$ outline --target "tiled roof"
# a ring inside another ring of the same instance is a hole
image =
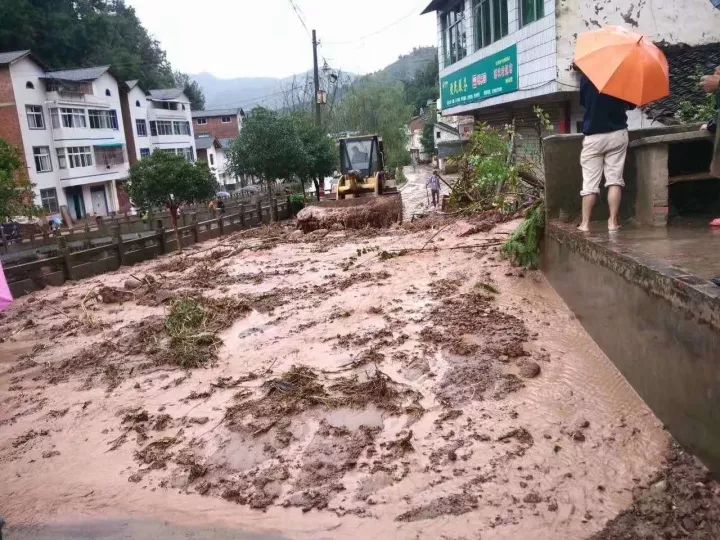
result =
[[[148,91],[152,99],[163,100],[174,100],[178,98],[183,96],[183,88],[169,88],[167,89],[152,89]]]
[[[204,150],[208,149],[214,145],[217,139],[209,135],[200,135],[195,138],[195,145],[198,150]]]
[[[225,116],[235,116],[239,114],[241,110],[240,108],[235,108],[231,109],[218,109],[195,111],[192,112],[192,117],[195,118],[201,117],[200,118],[216,117]]]
[[[20,59],[30,54],[30,50],[19,50],[21,51],[0,52],[0,65],[8,64]]]
[[[63,70],[50,71],[46,72],[43,78],[70,81],[91,81],[97,79],[109,70],[110,66],[107,65],[103,66],[99,66],[86,68]]]
[[[670,81],[671,93],[670,97],[652,104],[644,108],[644,112],[651,118],[663,123],[674,123],[676,114],[682,102],[687,101],[697,102],[703,99],[704,93],[698,88],[699,76],[706,74],[712,74],[717,66],[720,66],[720,43],[714,43],[700,46],[676,45],[660,45],[667,57],[670,68]]]

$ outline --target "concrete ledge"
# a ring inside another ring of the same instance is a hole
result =
[[[585,237],[565,224],[551,222],[547,225],[543,255],[543,268],[550,281],[588,332],[681,444],[692,450],[716,473],[720,472],[720,290],[707,281],[658,264],[611,245],[611,240],[603,241]]]

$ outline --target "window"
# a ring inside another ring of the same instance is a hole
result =
[[[210,165],[214,165],[214,156],[213,154],[209,154],[209,159]]]
[[[158,135],[157,130],[156,122],[154,121],[149,121],[150,129],[150,135],[154,137]]]
[[[62,127],[69,128],[83,128],[87,127],[86,118],[84,109],[74,108],[60,108],[58,113],[58,109],[51,109],[51,115],[53,127],[56,128]]]
[[[147,136],[147,124],[145,120],[143,119],[136,119],[136,127],[137,135],[139,136],[143,136],[143,137]]]
[[[148,148],[141,148],[140,151],[140,158],[148,157],[150,154],[150,149]]]
[[[183,111],[186,110],[185,106],[186,105],[182,104],[181,107]]]
[[[55,188],[51,188],[47,189],[40,189],[41,204],[44,209],[49,213],[59,213],[59,207],[57,199],[57,193]]]
[[[441,139],[441,132],[439,131],[436,132],[436,137],[437,139]]]
[[[52,171],[52,166],[49,148],[50,147],[44,146],[40,147],[33,147],[33,152],[36,169],[38,173]]]
[[[191,147],[188,147],[184,148],[178,149],[178,154],[183,156],[188,162],[192,162],[194,161],[194,157],[193,148]]]
[[[464,13],[464,2],[460,2],[447,12],[442,15],[442,40],[446,66],[456,62],[465,57],[467,53],[466,42],[466,35]]]
[[[197,118],[196,121],[197,125],[206,125],[207,123],[207,118]]]
[[[224,123],[230,123],[231,121],[231,117],[229,116],[222,116],[221,118],[221,122]]]
[[[111,92],[110,89],[106,89],[105,91],[105,95],[107,96],[111,96]]]
[[[173,102],[163,101],[164,102],[160,102],[160,108],[166,110],[177,110],[177,103]]]
[[[124,156],[122,147],[116,148],[99,147],[97,146],[94,148],[95,152],[95,161],[98,166],[104,165],[107,169],[124,163]]]
[[[181,122],[175,121],[177,122],[173,122],[173,130],[175,135],[190,135],[190,129],[189,122]]]
[[[173,127],[171,121],[151,121],[151,135],[155,136],[160,135],[173,135]],[[153,129],[153,123],[156,126]]]
[[[521,27],[538,20],[544,16],[544,0],[519,0],[520,18]]]
[[[33,105],[27,105],[26,110],[28,125],[30,129],[45,129],[43,110],[41,106]]]
[[[83,146],[79,147],[70,147],[66,148],[68,163],[71,168],[75,168],[92,166],[93,162],[91,150],[90,146]]]
[[[65,148],[57,148],[56,152],[57,152],[58,163],[59,169],[65,169],[67,168],[67,164]]]
[[[473,10],[475,25],[475,43],[477,49],[483,48],[508,35],[508,9],[506,0],[473,0]]]
[[[141,105],[140,106],[140,101],[138,100],[136,100],[136,104],[135,102],[136,107],[140,107]]]
[[[26,84],[26,89],[34,89],[34,85],[31,81],[27,81]]]
[[[117,115],[115,110],[88,110],[90,125],[91,129],[118,129]]]

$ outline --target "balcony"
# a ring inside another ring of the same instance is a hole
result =
[[[67,104],[91,106],[95,107],[106,108],[111,107],[107,99],[108,98],[80,92],[60,91],[46,91],[47,100],[53,102],[60,104]]]

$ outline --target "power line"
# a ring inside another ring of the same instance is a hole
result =
[[[405,15],[400,18],[377,30],[353,40],[345,41],[326,42],[327,45],[347,45],[357,43],[384,32],[406,20],[413,16],[417,15],[416,11],[420,6],[418,5]],[[422,4],[426,3],[426,0],[422,0]]]
[[[311,36],[311,33],[305,21],[301,10],[294,0],[288,0],[291,7],[302,25],[307,33]]]

